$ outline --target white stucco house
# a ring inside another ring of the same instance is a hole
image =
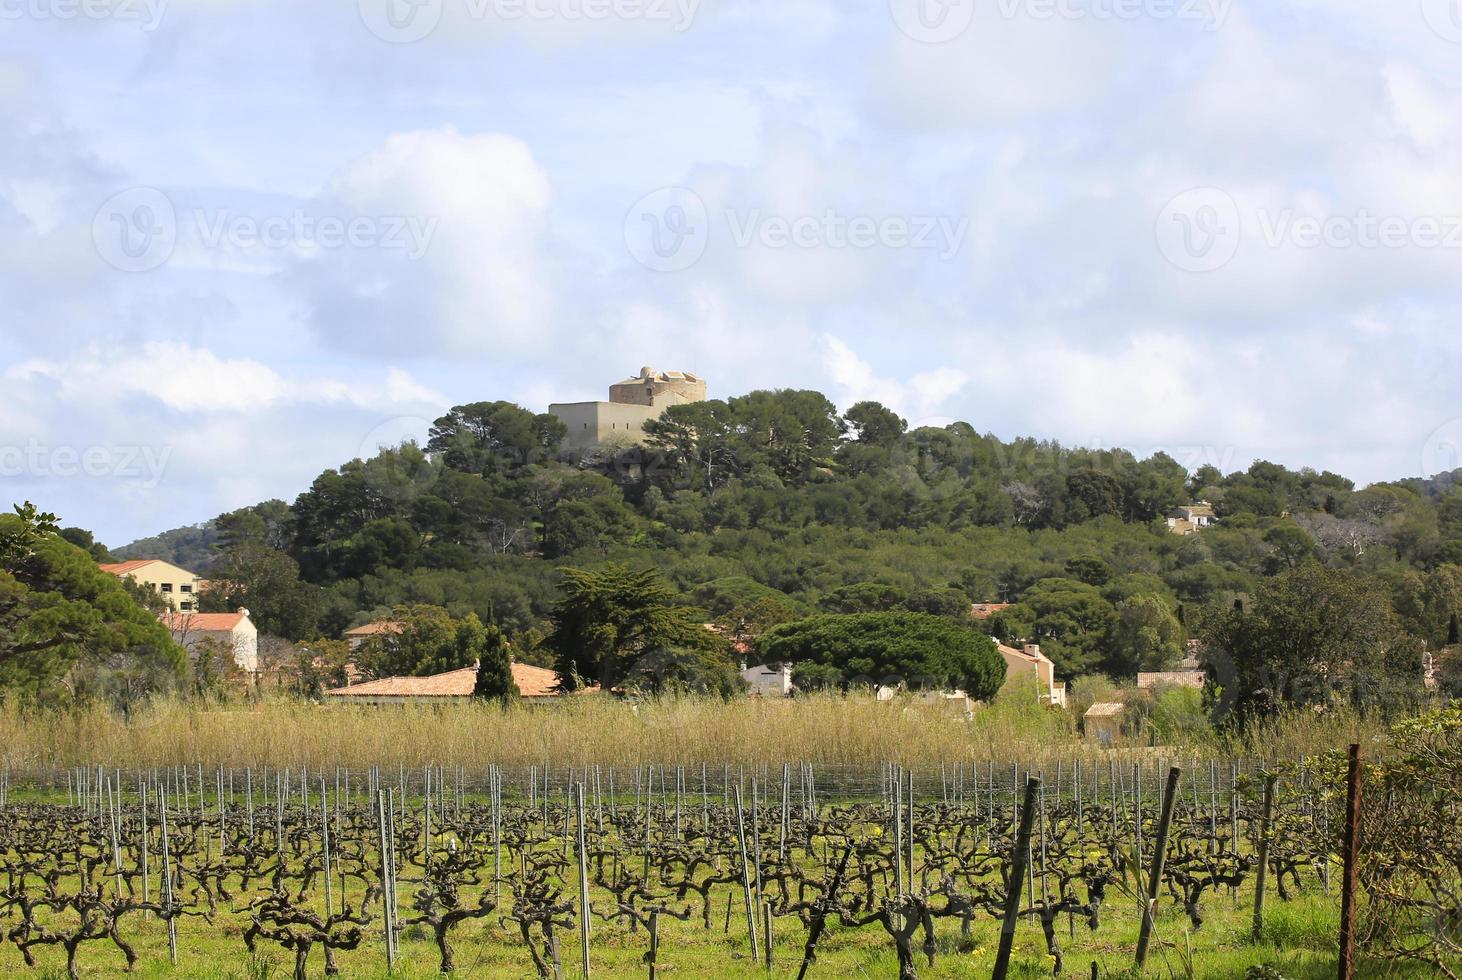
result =
[[[194,655],[205,642],[211,640],[232,652],[235,663],[243,671],[254,675],[258,669],[258,630],[251,620],[247,608],[231,613],[168,612],[160,618],[171,632],[174,641]]]
[[[1040,702],[1064,708],[1067,703],[1067,691],[1066,684],[1055,679],[1053,662],[1043,654],[1038,644],[1025,644],[1019,649],[998,643],[997,648],[1007,666],[1006,681],[1001,691],[1029,684],[1034,680]]]
[[[789,697],[793,694],[792,669],[791,664],[774,664],[749,667],[741,666],[740,675],[749,686],[748,695],[755,697]]]

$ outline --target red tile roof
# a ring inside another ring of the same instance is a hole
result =
[[[403,624],[396,621],[377,621],[350,629],[344,635],[348,637],[366,637],[388,633],[402,633]]]
[[[470,698],[475,684],[476,670],[474,666],[445,673],[424,677],[396,677],[384,678],[330,690],[325,693],[333,697]],[[555,671],[515,662],[511,666],[514,680],[523,698],[543,698],[560,696],[557,690],[559,678]]]
[[[147,560],[133,560],[117,563],[103,563],[98,566],[102,571],[119,576],[126,575],[156,561],[149,559]]]
[[[168,612],[159,617],[172,632],[231,632],[242,622],[249,618],[243,612],[225,613]]]

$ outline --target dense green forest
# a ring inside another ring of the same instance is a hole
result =
[[[871,401],[840,411],[818,392],[782,390],[674,407],[647,426],[648,444],[561,455],[562,423],[502,401],[459,406],[434,424],[424,445],[408,444],[325,471],[291,503],[269,501],[118,550],[118,556],[157,556],[199,566],[206,550],[215,606],[248,605],[262,631],[297,640],[328,636],[406,605],[432,604],[503,628],[519,657],[553,662],[546,646],[564,567],[655,569],[685,603],[749,642],[779,624],[818,614],[908,611],[967,620],[970,602],[1015,603],[979,625],[1000,640],[1038,640],[1066,678],[1097,671],[1121,678],[1180,660],[1190,636],[1240,636],[1233,616],[1254,620],[1289,589],[1338,590],[1358,608],[1400,673],[1420,678],[1424,654],[1457,643],[1456,611],[1462,606],[1462,489],[1449,477],[1358,487],[1340,475],[1261,462],[1227,475],[1210,466],[1191,473],[1164,454],[1141,460],[1123,450],[1088,450],[1028,439],[1005,442],[963,423],[911,430],[897,414]],[[1201,499],[1213,503],[1218,525],[1184,537],[1171,533],[1165,519],[1172,507]],[[1301,583],[1303,569],[1323,578]]]

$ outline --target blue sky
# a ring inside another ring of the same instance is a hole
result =
[[[1257,458],[1337,470],[1363,483],[1462,466],[1462,302],[1462,8],[1449,0],[253,0],[0,0],[0,501],[32,499],[115,544],[275,495],[290,500],[323,468],[413,435],[453,403],[504,397],[541,411],[550,401],[594,398],[644,364],[706,373],[716,397],[763,387],[816,387],[842,405],[876,397],[920,425],[960,418],[1003,437],[1030,435],[1238,468]]]

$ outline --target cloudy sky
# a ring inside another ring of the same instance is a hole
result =
[[[960,418],[1003,437],[1031,435],[1238,468],[1257,458],[1337,470],[1365,483],[1462,465],[1462,112],[1462,11],[1450,0],[323,0],[0,0],[0,503],[31,498],[115,544],[271,496],[292,499],[321,469],[414,435],[452,403],[504,397],[541,411],[550,401],[591,399],[644,364],[703,372],[717,397],[761,387],[816,387],[842,405],[875,397],[919,424]]]

